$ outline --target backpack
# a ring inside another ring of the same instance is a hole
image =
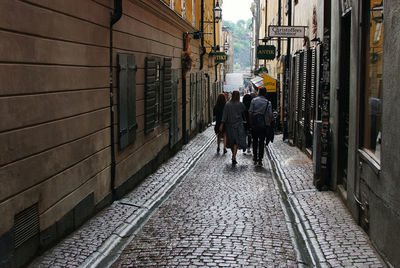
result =
[[[257,128],[265,128],[266,126],[265,112],[268,108],[269,104],[269,102],[268,102],[264,112],[263,114],[257,114],[252,117],[252,127]]]

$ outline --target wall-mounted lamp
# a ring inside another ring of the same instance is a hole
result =
[[[224,51],[227,52],[228,52],[230,46],[227,40],[226,40],[224,44]]]
[[[222,18],[222,10],[220,6],[219,7],[219,3],[218,0],[213,10],[214,12],[214,17],[216,22],[219,22]]]
[[[265,36],[264,38],[258,40],[262,40],[262,42],[266,43],[272,39],[273,38],[269,37]]]
[[[383,6],[381,3],[380,5],[373,7],[370,11],[370,15],[372,20],[373,20],[377,23],[382,23],[383,21]]]
[[[202,32],[200,31],[196,31],[194,32],[185,32],[185,35],[189,35],[190,33],[193,37],[193,39],[200,39],[202,35]]]
[[[315,45],[318,45],[322,43],[319,37],[316,37],[310,40],[310,42],[313,42],[317,44]]]

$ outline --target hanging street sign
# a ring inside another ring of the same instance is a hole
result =
[[[267,90],[267,92],[276,92],[277,90],[277,84],[276,79],[264,73],[263,76],[263,85]]]
[[[215,58],[215,64],[224,63],[227,59],[227,54],[224,52],[217,52],[214,54]]]
[[[271,45],[258,45],[257,48],[257,58],[260,59],[265,59],[272,60],[275,58],[276,50],[275,46]]]
[[[291,38],[304,38],[305,36],[305,28],[307,28],[307,26],[278,26],[270,25],[268,28],[268,36],[271,37]]]

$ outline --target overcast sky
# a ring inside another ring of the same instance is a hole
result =
[[[229,21],[236,22],[239,20],[245,20],[250,19],[252,15],[250,10],[251,2],[253,2],[253,0],[223,0],[222,12],[223,20],[225,20]]]

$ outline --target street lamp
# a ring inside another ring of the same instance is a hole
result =
[[[218,0],[213,10],[214,12],[214,17],[216,22],[220,22],[218,21],[222,19],[222,10],[220,6],[219,7],[219,3]]]
[[[228,41],[228,37],[226,37],[226,40],[223,46],[224,50],[224,52],[226,52],[227,53],[229,49],[230,45]]]

